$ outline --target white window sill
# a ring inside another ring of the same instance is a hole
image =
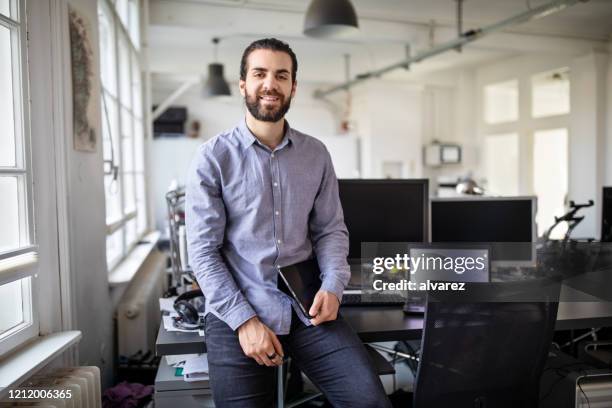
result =
[[[80,331],[65,331],[42,336],[38,338],[12,353],[0,361],[0,398],[4,397],[9,390],[13,389],[46,365],[70,347],[75,344],[81,339],[82,335]]]
[[[155,247],[160,236],[160,231],[154,231],[142,238],[142,241],[146,242],[135,246],[126,258],[112,270],[109,276],[109,286],[113,288],[124,285],[130,282],[133,277],[138,271],[149,255]]]

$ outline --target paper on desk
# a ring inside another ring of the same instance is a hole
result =
[[[201,336],[204,336],[204,332],[201,330],[189,330],[176,327],[175,327],[172,315],[165,315],[161,317],[163,318],[162,319],[165,331],[175,332],[196,333],[197,333]],[[176,316],[176,314],[173,315]]]
[[[166,362],[169,366],[173,366],[178,363],[181,362],[185,362],[190,358],[192,358],[198,356],[198,354],[183,354],[181,355],[167,355],[165,356]]]
[[[187,359],[183,368],[183,377],[184,381],[188,382],[203,381],[209,379],[208,370],[209,369],[208,364],[207,354],[200,354],[195,356],[194,356]]]
[[[177,297],[178,296],[173,296],[175,297],[163,298],[159,298],[159,303],[161,312],[174,312],[174,302]]]
[[[192,374],[184,374],[182,379],[186,382],[192,382],[209,380],[209,375],[206,373],[196,373]]]
[[[204,373],[208,373],[209,368],[207,354],[197,354],[199,355],[192,356],[187,359],[183,368],[183,373],[185,374]]]

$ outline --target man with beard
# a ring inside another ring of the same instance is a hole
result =
[[[186,224],[190,263],[205,296],[206,311],[205,332],[212,392],[216,407],[272,407],[276,367],[281,364],[286,353],[326,396],[335,407],[390,407],[389,401],[360,340],[338,313],[341,296],[351,274],[347,263],[348,237],[338,193],[338,185],[329,153],[321,142],[290,127],[284,116],[296,91],[297,59],[290,46],[276,39],[261,39],[248,46],[242,55],[239,87],[247,108],[245,119],[235,127],[214,137],[199,148],[190,170],[186,191]],[[313,319],[304,316],[292,299],[277,289],[278,267],[295,264],[315,255],[321,270],[322,285],[309,312]]]

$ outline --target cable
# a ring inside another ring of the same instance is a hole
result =
[[[393,392],[397,391],[397,378],[396,380],[397,375],[397,371],[395,368],[395,364],[397,361],[397,350],[395,350],[395,354],[393,354]]]
[[[581,379],[577,379],[577,384],[583,396],[586,400],[588,408],[590,408],[590,402],[586,394],[583,390],[581,385],[580,382]],[[582,373],[583,371],[588,378],[588,374],[584,370],[580,372]]]
[[[554,370],[556,375],[558,375],[560,378],[555,381],[550,387],[546,393],[540,398],[540,402],[541,402],[550,396],[557,384],[563,380],[567,375],[572,372],[566,368],[579,365],[579,366],[583,366],[585,364],[582,362],[574,362],[568,364],[562,365],[558,367],[549,367],[544,369],[543,373],[550,370]],[[580,368],[581,372],[584,372],[584,368]]]

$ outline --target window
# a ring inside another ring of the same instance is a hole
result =
[[[489,124],[494,124],[514,121],[518,120],[519,115],[518,110],[519,93],[517,80],[512,80],[508,81],[487,85],[484,89],[484,121]]]
[[[487,193],[491,195],[507,195],[505,196],[517,195],[519,191],[519,139],[517,133],[493,135],[485,137],[485,169],[487,181]]]
[[[533,177],[534,191],[538,198],[538,209],[536,221],[538,228],[538,236],[542,235],[554,222],[554,217],[563,215],[565,211],[565,202],[568,191],[568,132],[566,128],[537,131],[534,134],[533,161]],[[563,237],[568,225],[564,223],[554,228],[550,238],[558,239]]]
[[[570,112],[570,88],[569,71],[566,67],[556,70],[540,73],[532,77],[532,116],[535,118],[566,114]]]
[[[139,17],[138,0],[118,0],[112,4],[110,0],[103,0],[98,3],[102,88],[103,149],[104,153],[107,238],[107,262],[109,270],[113,269],[130,251],[147,230],[147,215],[145,185],[143,103],[139,47]]]
[[[25,13],[25,2],[21,0],[0,0],[0,198],[0,355],[38,334],[37,316],[34,312],[33,285],[35,281],[32,277],[37,273],[37,260],[33,221],[33,193],[32,170],[30,159],[30,144],[29,125],[26,53],[26,29],[23,17]]]
[[[564,214],[568,191],[569,156],[568,147],[570,135],[569,130],[571,108],[570,103],[570,70],[566,67],[548,66],[544,72],[518,72],[517,79],[486,84],[482,85],[482,119],[481,128],[484,136],[483,167],[488,182],[487,193],[494,195],[536,195],[539,203],[536,218],[538,236],[542,236],[554,222],[554,217]],[[526,91],[520,101],[528,102],[525,97],[530,93],[531,107],[524,115],[519,115],[519,88]],[[561,224],[553,231],[551,238],[555,239],[562,238],[567,228],[566,224]]]

